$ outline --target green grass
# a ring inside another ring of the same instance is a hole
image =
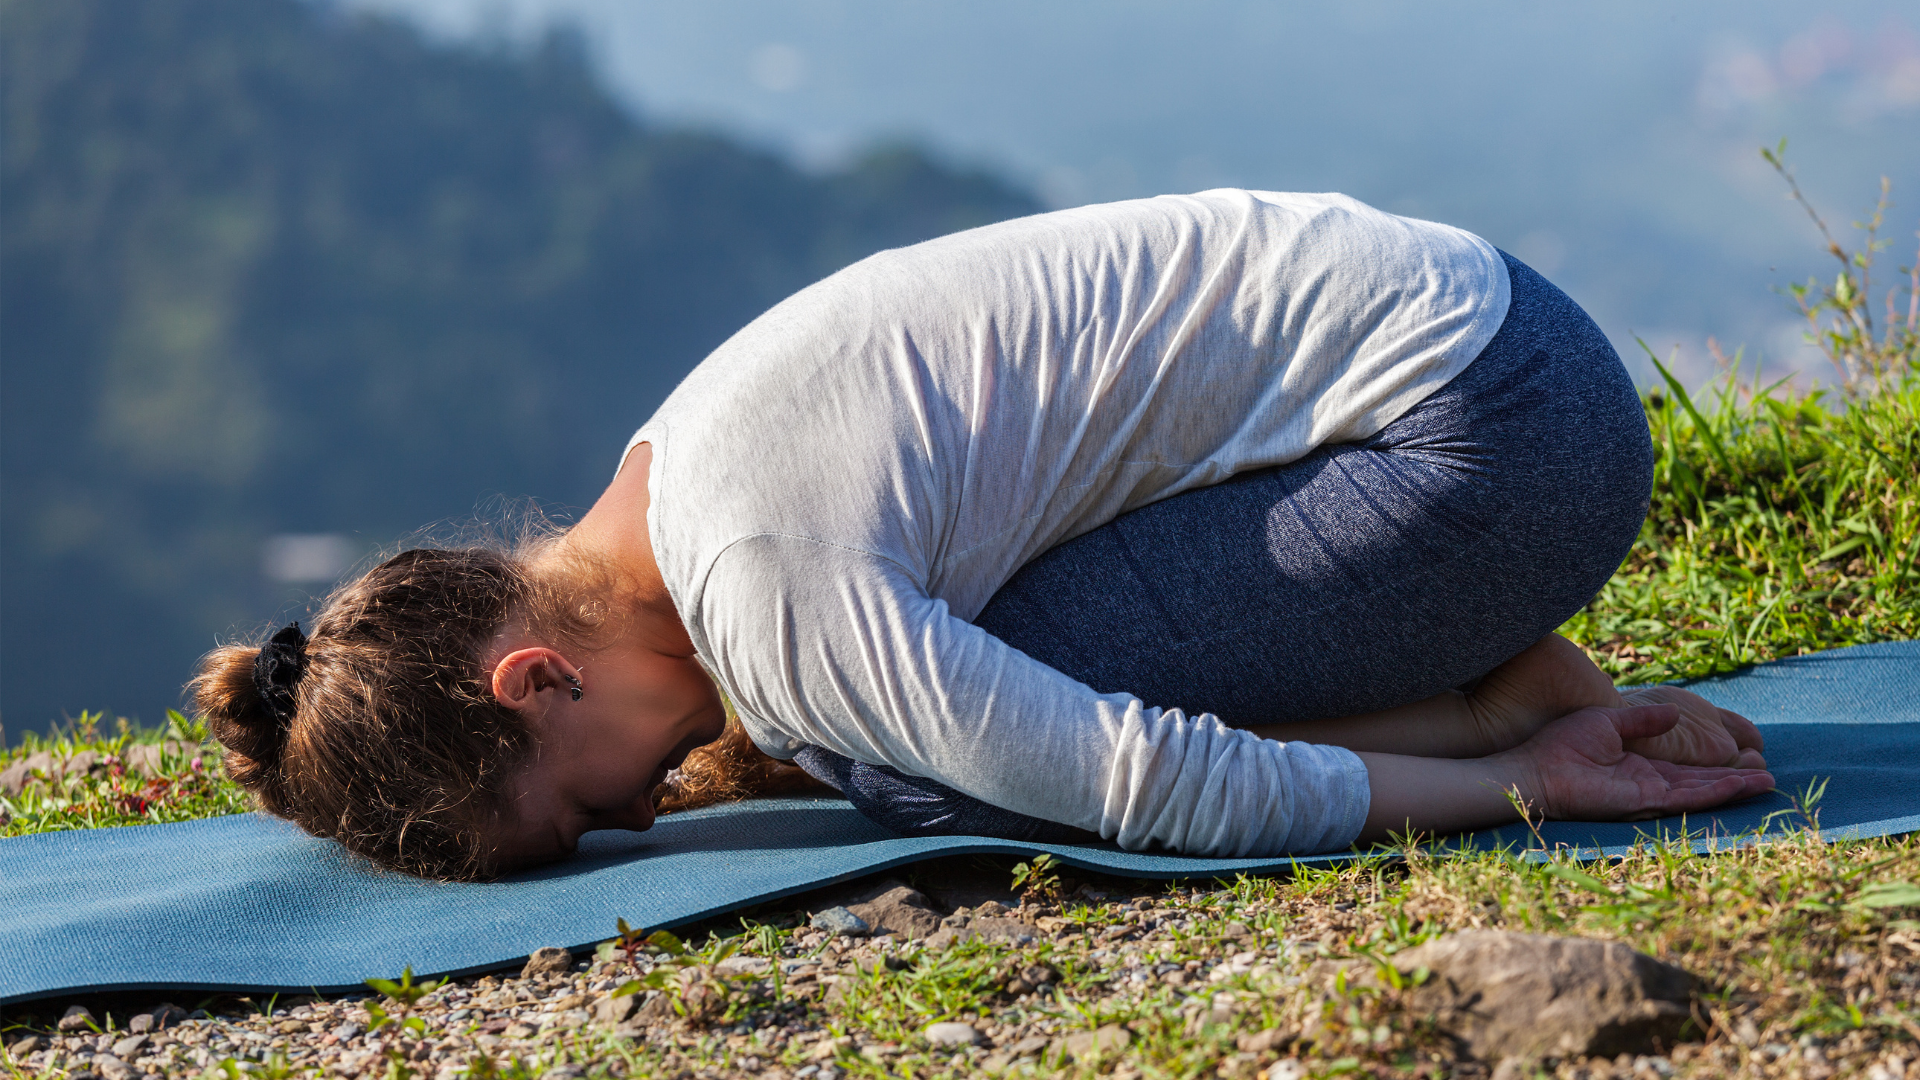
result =
[[[137,727],[122,719],[103,732],[98,714],[86,714],[48,736],[31,733],[0,757],[0,768],[53,758],[55,767],[38,769],[20,793],[0,793],[0,838],[52,831],[192,820],[242,812],[250,808],[249,796],[223,774],[218,745],[208,741],[202,727],[171,711],[166,727]],[[136,747],[152,747],[160,751],[151,775],[129,767],[129,756]],[[98,757],[85,772],[57,770],[87,753]]]
[[[1675,382],[1645,398],[1656,449],[1655,490],[1639,543],[1598,597],[1562,629],[1620,682],[1643,682],[1708,675],[1767,660],[1835,647],[1920,636],[1920,378],[1908,378],[1838,404],[1827,393],[1744,386],[1731,374],[1698,402]]]

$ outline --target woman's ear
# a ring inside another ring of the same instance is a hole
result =
[[[492,694],[499,704],[517,711],[525,711],[538,706],[541,692],[561,686],[565,675],[573,672],[572,666],[556,651],[543,647],[528,647],[510,652],[495,665],[492,676]]]

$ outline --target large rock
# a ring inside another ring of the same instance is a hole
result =
[[[1481,1059],[1598,1056],[1648,1052],[1656,1038],[1671,1046],[1689,1020],[1694,980],[1688,973],[1617,943],[1487,930],[1467,930],[1448,935],[1391,957],[1394,968],[1408,976],[1424,966],[1432,975],[1424,984],[1407,989],[1406,1008],[1434,1016],[1440,1028],[1462,1041],[1473,1055]],[[1372,978],[1362,969],[1354,969],[1350,977]]]

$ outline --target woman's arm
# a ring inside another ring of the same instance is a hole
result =
[[[1555,720],[1518,747],[1479,759],[1445,760],[1366,752],[1358,754],[1367,765],[1372,802],[1359,841],[1364,844],[1410,833],[1436,835],[1516,821],[1515,799],[1543,818],[1599,821],[1644,819],[1699,810],[1774,789],[1773,777],[1762,769],[1690,766],[1649,759],[1626,749],[1630,741],[1655,739],[1673,729],[1682,716],[1679,707],[1667,703],[1623,708],[1589,707]]]
[[[1378,712],[1326,720],[1248,728],[1265,738],[1337,745],[1357,752],[1418,758],[1482,758],[1520,746],[1553,721],[1583,708],[1668,703],[1680,708],[1680,721],[1658,736],[1633,740],[1628,748],[1644,757],[1683,764],[1765,769],[1764,741],[1753,723],[1682,688],[1667,686],[1638,688],[1621,693],[1580,648],[1558,634],[1550,634],[1486,676],[1471,692],[1447,691],[1426,700]]]

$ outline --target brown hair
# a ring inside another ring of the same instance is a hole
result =
[[[425,877],[476,880],[498,873],[485,837],[504,812],[505,784],[534,749],[535,735],[520,714],[496,702],[479,656],[509,617],[525,617],[537,632],[576,647],[591,648],[619,632],[617,612],[605,600],[616,583],[604,569],[564,558],[543,561],[562,568],[552,576],[533,573],[534,555],[554,552],[560,535],[551,533],[509,548],[482,546],[406,550],[332,593],[314,620],[290,722],[276,720],[256,684],[253,672],[261,644],[227,644],[204,657],[188,689],[215,738],[226,748],[227,773],[256,797],[262,808],[391,869]],[[798,769],[762,755],[731,716],[725,736],[690,756],[664,791],[662,810],[676,810],[743,797],[820,787]]]

